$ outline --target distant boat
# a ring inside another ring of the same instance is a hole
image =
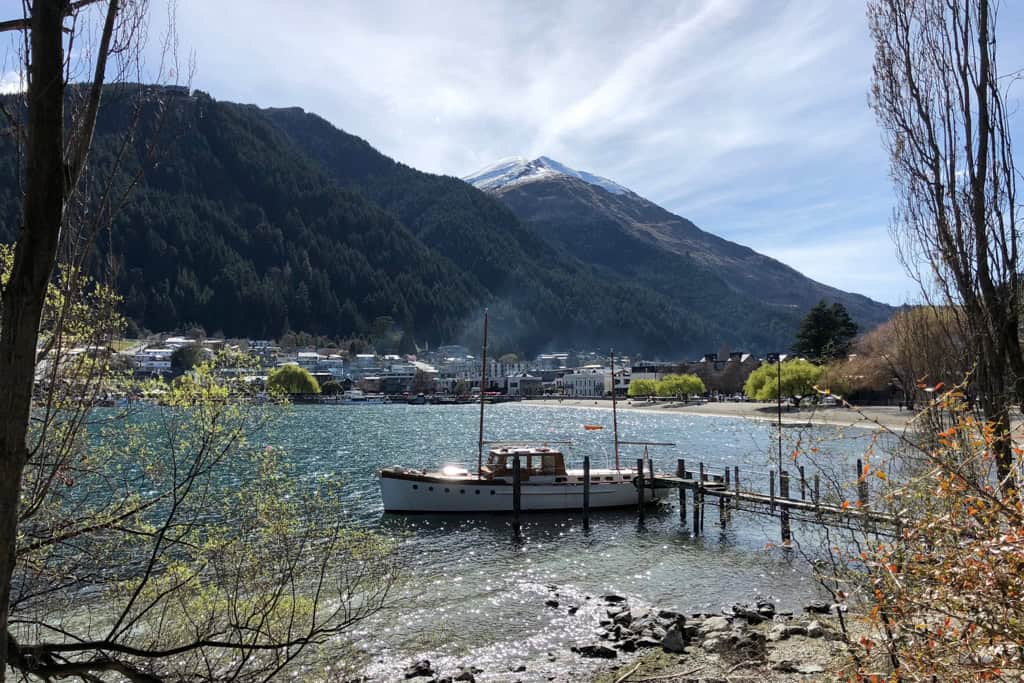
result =
[[[603,426],[599,425],[584,425],[584,429],[590,431],[599,430],[603,430],[604,428]]]
[[[447,465],[434,472],[397,466],[383,468],[377,473],[385,512],[435,513],[513,512],[515,460],[520,462],[520,504],[523,511],[582,509],[584,500],[584,473],[582,469],[567,470],[562,452],[547,445],[501,443],[488,451],[487,463],[483,463],[485,391],[481,393],[477,468],[475,474],[462,465]],[[634,469],[619,467],[617,428],[615,434],[615,469],[590,469],[590,508],[606,508],[636,505],[638,496]],[[486,386],[487,316],[485,312],[483,352],[481,359],[481,386]],[[667,497],[670,490],[652,487],[643,494],[649,502]],[[644,471],[652,473],[651,464],[647,459]],[[615,403],[613,399],[613,420],[615,425]]]
[[[351,389],[345,391],[342,395],[341,404],[382,404],[387,402],[386,396],[379,394],[365,394],[361,389]]]

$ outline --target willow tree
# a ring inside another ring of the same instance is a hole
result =
[[[1012,489],[1014,459],[1009,430],[1009,408],[1024,400],[1024,357],[1020,344],[1021,262],[1016,209],[1016,176],[1005,95],[996,62],[996,21],[998,4],[985,0],[871,0],[867,15],[875,47],[871,104],[884,131],[897,199],[892,226],[903,262],[928,296],[937,296],[954,311],[978,361],[976,379],[983,415],[995,431],[994,448],[1003,490]]]

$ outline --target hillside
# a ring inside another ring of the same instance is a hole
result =
[[[711,296],[725,307],[738,300],[749,306],[773,308],[781,319],[800,317],[821,299],[842,303],[863,330],[889,319],[894,309],[861,295],[845,292],[809,279],[792,268],[758,252],[712,234],[610,180],[574,170],[545,157],[534,160],[513,159],[498,163],[465,179],[502,200],[522,220],[534,226],[555,247],[569,251],[585,261],[597,264],[667,295],[689,297],[691,302]]]
[[[788,345],[803,310],[797,301],[763,302],[743,296],[708,264],[689,256],[651,249],[626,235],[609,246],[603,238],[584,250],[577,239],[552,234],[542,215],[516,216],[518,209],[458,179],[420,172],[382,155],[365,142],[298,108],[270,109],[218,101],[205,94],[146,88],[139,126],[114,185],[120,191],[139,178],[109,231],[101,229],[96,254],[113,262],[126,313],[142,328],[167,330],[195,324],[233,336],[274,337],[289,329],[336,337],[369,336],[377,318],[390,317],[416,343],[478,342],[482,310],[490,307],[494,350],[532,353],[546,349],[609,347],[657,358],[694,355],[725,346],[760,352]],[[107,92],[98,125],[89,191],[100,197],[102,179],[121,150],[119,132],[135,117],[134,97],[122,90]],[[17,226],[15,166],[9,138],[0,138],[0,239],[12,240]],[[574,192],[591,191],[594,176],[580,177]],[[633,264],[625,270],[613,256],[616,252]],[[574,228],[560,219],[560,229],[594,230],[593,225]],[[611,220],[601,229],[620,230]]]

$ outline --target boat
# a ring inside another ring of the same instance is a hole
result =
[[[386,396],[379,394],[367,394],[359,389],[350,389],[342,393],[341,404],[382,404],[387,402]]]
[[[385,512],[401,513],[447,513],[512,512],[514,508],[514,472],[517,459],[520,472],[520,509],[524,511],[548,511],[583,509],[586,485],[584,469],[567,469],[564,455],[554,442],[487,442],[484,438],[484,416],[485,392],[480,392],[480,411],[477,467],[474,473],[464,466],[450,464],[433,471],[394,466],[379,470],[378,479]],[[589,470],[589,506],[593,509],[632,506],[638,503],[637,474],[633,469],[618,466],[620,442],[618,438],[616,408],[613,400],[615,468]],[[651,502],[669,496],[669,489],[656,487],[646,481],[652,472],[650,460],[644,462],[645,481],[644,486],[645,501]],[[486,387],[487,316],[485,311],[481,385]],[[489,444],[486,463],[483,459],[484,445]]]

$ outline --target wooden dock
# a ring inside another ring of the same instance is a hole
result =
[[[808,478],[802,465],[793,476],[787,470],[764,472],[741,472],[739,466],[710,468],[701,463],[696,471],[687,470],[685,461],[679,459],[675,475],[647,475],[637,489],[678,488],[681,521],[687,522],[687,494],[691,494],[694,536],[703,533],[705,500],[709,498],[716,498],[723,525],[728,511],[742,508],[779,517],[782,541],[787,544],[792,538],[790,513],[808,513],[819,521],[867,522],[876,527],[898,528],[901,522],[894,515],[871,509],[868,486],[863,474],[863,465],[859,459],[856,464],[857,499],[838,504],[823,502],[819,474]]]

